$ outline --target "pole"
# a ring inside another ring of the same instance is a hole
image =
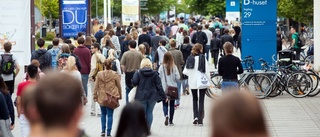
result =
[[[35,22],[34,7],[35,7],[34,4],[34,0],[30,0],[30,6],[31,14],[30,12],[31,16],[30,15],[31,19],[31,33],[30,37],[31,41],[30,45],[31,47],[31,54],[34,50],[35,52]]]
[[[107,0],[104,0],[104,19],[103,17],[104,22],[104,26],[106,29],[107,25],[107,7],[106,3],[107,5]]]
[[[43,22],[42,18],[43,20],[42,15],[42,0],[40,0],[40,7],[39,7],[41,18],[40,32],[40,38],[42,38],[42,30]]]
[[[63,38],[63,36],[62,33],[63,35],[62,28],[62,11],[61,6],[62,8],[62,0],[59,0],[59,37],[62,38]]]
[[[111,23],[111,4],[110,0],[108,0],[108,23]]]
[[[94,0],[96,1],[96,17],[98,20],[98,0]]]
[[[87,23],[86,36],[91,36],[91,28],[92,30],[91,26],[92,24],[91,17],[91,0],[87,0],[86,3],[87,1]]]

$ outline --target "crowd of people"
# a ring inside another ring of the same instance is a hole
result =
[[[31,64],[27,67],[24,81],[18,84],[16,101],[11,101],[11,96],[14,92],[14,83],[15,77],[19,72],[20,68],[14,55],[10,53],[12,45],[8,42],[4,45],[5,53],[0,57],[2,76],[0,80],[0,101],[4,100],[6,105],[0,110],[6,110],[6,117],[1,117],[6,123],[0,123],[2,134],[9,137],[13,135],[9,132],[14,128],[15,120],[13,102],[16,104],[22,137],[33,136],[74,136],[85,136],[84,132],[76,127],[83,114],[82,108],[87,102],[87,97],[91,97],[91,116],[101,116],[101,136],[111,136],[114,110],[120,106],[118,101],[124,98],[127,104],[122,112],[116,137],[142,137],[150,135],[153,118],[153,110],[156,103],[162,102],[165,126],[174,126],[174,118],[175,110],[179,108],[181,95],[187,95],[192,94],[193,106],[193,118],[190,123],[201,127],[204,123],[204,106],[205,92],[209,86],[199,84],[200,76],[209,76],[209,51],[212,55],[214,67],[219,66],[219,71],[224,77],[226,86],[232,86],[237,83],[235,75],[243,72],[242,67],[238,64],[239,59],[232,56],[233,46],[241,48],[239,37],[241,30],[238,23],[231,25],[226,20],[223,24],[219,18],[212,20],[196,23],[194,17],[187,21],[182,18],[172,22],[157,22],[153,19],[151,24],[140,28],[139,22],[132,23],[128,26],[121,26],[118,22],[114,28],[110,24],[105,28],[97,24],[93,25],[93,34],[86,36],[80,31],[74,42],[70,39],[53,39],[52,44],[45,48],[45,39],[37,39],[38,50],[32,53]],[[219,118],[233,112],[233,103],[220,101],[221,106],[231,107],[223,111],[213,111],[214,122],[219,121],[215,127],[219,132],[213,133],[214,137],[232,135],[237,133],[246,135],[251,132],[251,127],[242,126],[243,130],[237,128],[246,118],[233,121],[229,125],[224,123],[229,118],[221,119]],[[267,136],[262,113],[249,113],[255,109],[260,110],[259,105],[249,106],[248,116],[253,115],[253,120],[259,120],[256,133]],[[251,102],[258,104],[250,95],[231,95],[224,98],[234,99],[236,103],[246,105]],[[129,92],[135,92],[133,102],[129,102]],[[125,86],[121,82],[121,75],[125,75]],[[218,54],[225,55],[218,63]],[[92,92],[88,93],[88,84]],[[126,88],[123,96],[122,87]],[[234,96],[245,96],[238,99]],[[233,67],[229,62],[233,61]],[[230,135],[228,127],[231,127]],[[96,102],[99,106],[97,110]],[[248,101],[243,102],[238,100]]]

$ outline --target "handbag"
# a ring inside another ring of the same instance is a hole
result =
[[[205,89],[209,87],[210,87],[210,82],[206,74],[199,71],[197,71],[197,88],[200,89]]]
[[[164,76],[165,78],[165,82],[167,87],[165,91],[166,95],[171,99],[178,99],[178,88],[177,87],[169,86],[167,85],[166,74],[164,67],[163,65]]]
[[[106,96],[103,100],[103,105],[104,105],[112,109],[117,109],[115,108],[119,107],[119,103],[118,98],[113,96],[108,93],[106,93]]]
[[[129,93],[128,96],[128,100],[129,102],[133,102],[135,99],[137,87],[133,87]]]

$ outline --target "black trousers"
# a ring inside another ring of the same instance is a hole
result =
[[[5,81],[5,83],[7,87],[10,92],[10,96],[11,94],[11,97],[14,92],[14,81],[16,80],[12,80],[10,81]]]
[[[301,49],[298,49],[294,48],[295,53],[296,51],[295,56],[295,60],[300,60],[300,57]]]
[[[198,118],[198,124],[203,124],[204,112],[204,103],[205,93],[207,89],[199,89],[199,99],[198,96],[198,89],[191,89],[192,93],[193,101],[193,108],[194,118]]]
[[[214,65],[216,69],[217,67],[218,58],[219,54],[219,50],[213,50],[212,52],[211,50],[211,55],[214,60]]]

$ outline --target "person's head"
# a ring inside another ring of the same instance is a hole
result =
[[[142,105],[136,102],[135,102],[127,104],[123,109],[120,118],[118,128],[117,127],[118,130],[116,134],[116,137],[146,137],[150,135],[150,131],[146,121],[144,109]]]
[[[191,18],[192,22],[195,22],[196,19],[193,17]]]
[[[77,37],[80,38],[78,37],[83,37],[84,33],[82,32],[78,32],[78,33]]]
[[[166,41],[163,39],[162,38],[159,42],[159,46],[165,46],[166,45]]]
[[[132,36],[129,34],[126,35],[124,40],[127,41],[128,40],[132,40]]]
[[[209,29],[209,24],[205,24],[205,29]]]
[[[152,62],[147,58],[143,58],[140,64],[140,68],[142,69],[143,68],[151,68],[152,70]]]
[[[179,28],[179,33],[183,32],[184,30],[184,28],[182,27]]]
[[[203,51],[203,46],[201,44],[197,43],[193,46],[191,53],[193,56],[201,54]]]
[[[5,51],[6,52],[10,52],[12,48],[12,44],[9,42],[5,42],[3,46]]]
[[[3,95],[4,94],[5,95],[10,94],[10,93],[6,85],[2,76],[0,76],[0,89]]]
[[[169,44],[171,48],[176,48],[176,40],[174,39],[170,39]]]
[[[213,38],[217,38],[217,33],[215,31],[213,34]]]
[[[148,29],[149,33],[151,31],[153,31],[153,27],[151,26],[149,26]]]
[[[59,41],[61,41],[57,38],[54,38],[52,41],[53,46],[58,46],[59,45]]]
[[[38,66],[31,64],[27,67],[27,73],[29,78],[32,79],[36,79],[36,78],[38,74]]]
[[[228,42],[226,42],[223,46],[224,52],[227,54],[232,54],[233,52],[233,47],[232,43]]]
[[[203,25],[198,25],[197,29],[199,30],[197,31],[201,31],[203,27],[201,26]]]
[[[240,26],[240,24],[237,20],[234,24],[234,26]]]
[[[45,45],[45,40],[43,38],[39,38],[37,41],[37,45],[41,48]]]
[[[170,52],[166,52],[164,55],[163,60],[163,64],[167,65],[166,66],[167,71],[167,75],[171,75],[171,72],[174,65],[174,60],[173,56]]]
[[[120,33],[121,35],[125,35],[126,33],[126,31],[125,30],[121,30]]]
[[[72,42],[70,39],[66,39],[65,42],[67,44],[71,44]]]
[[[146,50],[145,51],[145,55],[149,55],[150,53],[150,45],[146,42],[141,43],[144,45]]]
[[[142,31],[146,33],[148,30],[148,28],[147,27],[143,27]]]
[[[138,32],[132,32],[132,34],[133,40],[137,40],[138,38]]]
[[[186,22],[184,20],[180,20],[180,23],[183,24]]]
[[[113,47],[113,44],[110,39],[106,39],[105,46],[108,47]]]
[[[69,56],[66,63],[66,68],[64,69],[70,71],[77,70],[76,64],[76,60],[74,56]]]
[[[115,33],[113,29],[109,30],[109,33],[108,33],[111,38],[114,34],[115,36]]]
[[[226,94],[220,98],[214,103],[211,116],[211,121],[213,129],[211,137],[230,137],[234,136],[241,137],[268,137],[268,134],[263,113],[261,108],[260,103],[255,97],[248,92],[242,92],[237,91]]]
[[[83,45],[85,41],[83,37],[79,37],[77,38],[77,42],[79,45]]]
[[[136,41],[132,40],[130,40],[128,44],[130,49],[135,49],[137,45]]]
[[[156,28],[156,34],[160,34],[161,30],[158,28]]]
[[[22,107],[24,111],[24,114],[28,120],[28,123],[29,121],[31,127],[36,124],[40,124],[41,123],[41,119],[39,115],[38,111],[36,107],[35,98],[35,92],[34,90],[36,86],[35,85],[31,85],[26,88],[22,94],[21,98],[24,98],[20,101],[22,101]]]
[[[290,30],[291,34],[292,34],[296,33],[296,29],[293,27],[292,26]]]
[[[33,65],[37,66],[39,68],[40,67],[40,63],[37,59],[33,59],[30,64]]]
[[[188,37],[184,37],[183,42],[183,44],[190,44],[190,38]]]
[[[68,44],[63,44],[61,48],[61,53],[65,53],[70,54],[70,52],[71,54],[70,49]]]
[[[139,46],[139,50],[142,55],[145,55],[146,53],[146,48],[144,44],[140,44]]]
[[[224,30],[224,34],[229,34],[229,29],[227,28],[225,29]]]
[[[188,31],[186,30],[183,31],[183,35],[185,38],[188,34]]]
[[[112,70],[112,65],[113,59],[107,58],[104,63],[105,69],[108,70]]]
[[[76,48],[73,44],[69,44],[70,51],[72,54],[75,48]]]
[[[106,31],[108,31],[112,29],[112,24],[110,23],[108,23],[106,29]]]
[[[117,57],[117,52],[113,49],[109,49],[108,52],[108,59],[115,60]]]
[[[82,85],[79,80],[68,74],[62,73],[56,73],[47,76],[40,81],[37,85],[35,89],[35,96],[36,106],[42,121],[43,126],[45,130],[56,129],[68,130],[72,133],[78,131],[78,122],[81,120],[82,112],[83,114],[82,107],[83,104],[82,101],[83,92]]]
[[[53,44],[49,44],[47,47],[47,50],[49,50],[53,48]]]
[[[132,27],[133,26],[133,22],[130,22],[130,26]]]
[[[102,25],[98,28],[101,30],[105,29],[104,28]]]
[[[150,21],[153,23],[155,23],[155,20],[153,19]]]
[[[94,54],[100,51],[100,44],[98,43],[93,43],[91,46],[91,53]]]
[[[92,43],[93,43],[97,42],[97,39],[93,36],[91,36]]]
[[[86,36],[85,39],[84,45],[88,46],[91,45],[92,45],[92,40],[91,36]]]
[[[178,22],[175,22],[172,24],[177,26],[178,24]]]

